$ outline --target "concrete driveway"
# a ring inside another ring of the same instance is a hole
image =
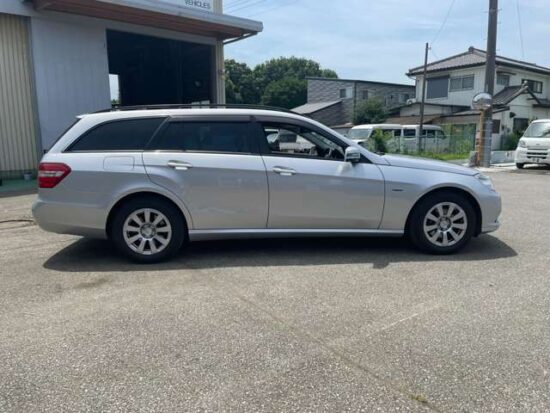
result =
[[[335,239],[212,242],[192,245],[176,261],[156,266],[136,266],[118,257],[107,243],[44,233],[28,220],[32,196],[0,199],[0,330],[0,412],[121,411],[407,411],[546,412],[550,410],[550,170],[540,168],[521,171],[503,170],[491,174],[504,200],[503,226],[500,232],[475,239],[463,253],[448,257],[435,257],[417,253],[401,240]]]

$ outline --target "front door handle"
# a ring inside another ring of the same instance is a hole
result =
[[[186,171],[192,168],[193,166],[192,164],[185,162],[170,160],[167,164],[167,166],[176,170],[185,171]]]
[[[290,168],[288,168],[276,166],[276,167],[273,168],[273,172],[278,174],[282,176],[291,176],[297,173],[296,172],[296,171]]]

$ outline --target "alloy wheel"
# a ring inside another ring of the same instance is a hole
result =
[[[430,209],[424,218],[423,227],[424,233],[429,241],[433,244],[440,247],[449,247],[454,245],[461,241],[466,234],[468,226],[468,221],[466,213],[462,207],[455,203],[451,202],[443,202],[437,204]]]
[[[165,249],[169,244],[172,237],[172,227],[169,221],[164,214],[155,209],[149,208],[143,208],[135,211],[128,216],[124,223],[123,230],[124,239],[128,247],[136,253],[144,255],[151,255],[159,253]]]

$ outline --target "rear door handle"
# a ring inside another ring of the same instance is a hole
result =
[[[291,176],[297,173],[296,171],[290,168],[288,168],[276,166],[276,167],[273,168],[273,172],[278,174],[282,176]]]
[[[176,170],[185,171],[190,169],[194,166],[192,164],[185,162],[170,160],[167,164],[167,166]]]

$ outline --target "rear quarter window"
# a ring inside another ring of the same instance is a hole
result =
[[[142,119],[118,120],[101,124],[86,132],[71,145],[66,150],[71,152],[90,151],[142,151],[165,118],[146,118]]]
[[[224,153],[252,153],[249,141],[249,123],[229,122],[181,122],[172,122],[158,134],[148,149],[154,150],[173,151],[205,152]]]

